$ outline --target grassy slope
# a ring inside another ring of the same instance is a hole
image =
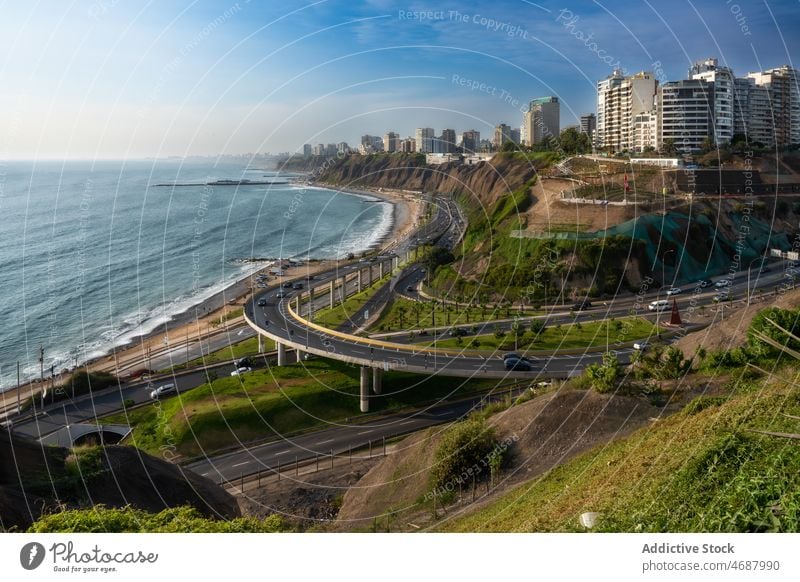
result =
[[[230,345],[220,349],[200,358],[193,359],[188,364],[180,364],[170,368],[173,370],[180,370],[189,367],[193,367],[213,364],[234,359],[238,359],[247,356],[252,356],[258,354],[258,339],[254,337]],[[266,353],[275,349],[275,344],[273,340],[267,338],[263,338],[263,349]]]
[[[419,309],[419,328],[428,328],[432,326],[441,327],[478,322],[512,318],[516,316],[531,316],[541,312],[531,310],[520,311],[518,307],[471,307],[467,309],[461,304],[457,310],[455,305],[446,305],[444,310],[440,302],[435,304],[432,317],[432,305],[430,301],[417,302],[403,298],[397,297],[372,328],[373,330],[388,331],[399,331],[411,328],[417,328],[417,314],[415,309]],[[450,295],[449,300],[455,301],[454,297]]]
[[[759,382],[740,382],[729,399],[701,398],[688,405],[684,411],[599,450],[594,450],[507,494],[474,514],[443,523],[442,530],[471,532],[496,531],[526,532],[537,531],[577,531],[580,513],[599,510],[603,515],[598,529],[606,531],[800,531],[800,449],[795,441],[753,433],[749,429],[796,433],[799,422],[782,414],[800,415],[800,390],[787,383],[774,381],[765,385]]]
[[[241,378],[225,377],[187,392],[180,396],[130,411],[127,415],[119,414],[103,419],[107,423],[118,422],[134,424],[131,444],[149,452],[157,452],[160,446],[174,446],[178,453],[190,456],[212,451],[244,441],[283,435],[295,431],[319,426],[358,414],[359,369],[336,361],[312,360],[301,364],[259,370],[246,374]],[[457,391],[460,395],[494,386],[494,381],[472,381],[467,384],[463,379],[434,377],[429,379],[402,373],[386,373],[384,378],[382,395],[373,398],[371,405],[373,411],[389,410],[449,396]]]
[[[608,338],[613,348],[621,333],[612,322],[608,321],[582,323],[578,329],[575,324],[563,325],[560,329],[556,326],[548,327],[542,332],[535,336],[528,330],[518,342],[518,349],[533,350],[542,350],[593,347],[597,347],[606,345],[608,330]],[[441,348],[452,347],[469,346],[471,340],[477,338],[480,343],[480,349],[492,350],[497,349],[510,349],[514,347],[514,336],[508,332],[504,337],[499,339],[492,335],[482,335],[462,338],[461,345],[455,338],[438,341],[436,345]],[[628,318],[619,321],[626,323],[625,327],[626,341],[648,338],[657,334],[655,325],[642,318]]]
[[[345,322],[350,321],[351,318],[359,314],[366,304],[390,278],[392,274],[386,274],[383,279],[376,280],[372,285],[353,295],[348,298],[342,303],[337,305],[333,308],[322,309],[315,313],[313,321],[318,324],[331,329],[335,329]],[[337,289],[334,294],[337,298],[340,291]]]

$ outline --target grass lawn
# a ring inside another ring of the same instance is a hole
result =
[[[334,360],[314,359],[301,364],[257,370],[240,377],[223,377],[172,398],[123,413],[104,418],[101,422],[131,424],[134,428],[130,444],[157,455],[161,446],[175,447],[176,452],[188,456],[206,454],[241,442],[278,436],[359,415],[359,369]],[[497,380],[466,381],[458,378],[428,377],[390,371],[383,376],[383,395],[372,397],[370,410],[378,411],[394,409],[436,399],[485,390],[497,385]]]
[[[351,319],[361,312],[367,303],[384,284],[390,279],[391,275],[387,274],[383,279],[378,280],[369,287],[362,290],[363,291],[351,296],[341,304],[337,305],[332,309],[328,308],[316,312],[313,321],[318,324],[331,329],[335,329]],[[336,295],[339,292],[337,288]]]
[[[586,322],[548,327],[543,331],[535,335],[527,326],[525,333],[518,339],[518,350],[552,350],[574,348],[599,347],[606,345],[608,330],[608,340],[613,349],[615,342],[628,342],[657,335],[655,325],[643,318],[630,317],[612,321]],[[498,339],[494,334],[445,339],[436,342],[437,348],[462,348],[494,350],[509,350],[515,347],[514,336],[509,333]],[[430,338],[425,338],[425,345],[433,346]],[[660,332],[667,331],[661,327]],[[475,339],[479,345],[474,345]]]
[[[180,364],[170,368],[173,370],[180,370],[193,367],[208,365],[254,355],[258,354],[258,337],[252,337],[230,345],[213,352],[201,358],[197,358],[190,361],[186,364]],[[263,340],[263,351],[271,351],[275,349],[275,345],[274,341],[265,337]]]
[[[797,421],[785,415],[800,416],[800,390],[793,385],[797,369],[786,375],[789,381],[736,381],[731,396],[702,396],[687,404],[683,411],[615,442],[592,450],[513,490],[470,515],[442,523],[442,530],[465,532],[519,532],[582,531],[578,516],[587,511],[601,512],[597,531],[632,532],[796,532],[800,523],[800,447],[788,439],[755,433],[751,430],[797,433]]]
[[[397,296],[390,306],[371,329],[373,331],[400,331],[410,329],[425,329],[433,326],[442,327],[452,325],[512,318],[516,316],[531,316],[541,312],[530,310],[520,312],[518,307],[474,307],[467,308],[461,305],[457,310],[455,305],[433,303],[429,301],[417,302]],[[432,306],[434,310],[432,317]]]

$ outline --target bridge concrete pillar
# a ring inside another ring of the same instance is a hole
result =
[[[330,289],[329,293],[330,297],[330,301],[329,301],[331,310],[334,306],[334,295],[335,279],[331,281],[330,285]]]
[[[359,294],[362,290],[362,272],[360,268],[357,272],[357,291]]]
[[[296,362],[298,363],[302,362],[304,353],[302,350],[298,349],[295,350],[296,356]]]
[[[393,257],[392,260],[392,271],[393,271],[398,268],[399,264],[399,256],[397,257]]]
[[[257,334],[258,340],[258,353],[262,353],[263,351],[263,336],[259,333]]]
[[[363,413],[369,412],[369,368],[363,365],[360,370],[360,411]]]
[[[341,280],[340,295],[340,301],[342,304],[345,300],[347,296],[347,285],[346,276],[343,276]]]
[[[374,394],[381,394],[382,386],[382,378],[383,370],[379,368],[373,368],[373,390]]]
[[[384,275],[384,263],[385,262],[381,261],[379,263],[379,275],[378,279],[382,279]]]
[[[368,270],[368,285],[372,285],[373,281],[373,273],[372,266],[371,263],[368,267],[367,272]]]
[[[286,349],[286,345],[281,343],[277,343],[277,353],[278,357],[277,366],[284,366],[287,364],[286,357],[287,359]]]

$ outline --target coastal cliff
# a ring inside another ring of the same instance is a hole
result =
[[[471,165],[453,162],[439,165],[426,165],[424,156],[415,154],[402,154],[359,156],[351,156],[331,162],[317,177],[318,182],[342,187],[398,189],[431,192],[452,193],[478,202],[484,206],[489,205],[533,179],[547,164],[545,160],[532,159],[513,154],[500,153],[494,156],[490,161]]]

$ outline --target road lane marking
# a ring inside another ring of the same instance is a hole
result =
[[[275,456],[282,455],[287,453],[291,451],[291,449],[288,449],[283,451],[275,453]]]
[[[364,431],[357,433],[359,435],[368,434],[372,432],[374,432],[374,428],[373,430]]]
[[[247,461],[232,465],[233,468],[249,464],[250,462],[251,461]]]
[[[317,445],[321,445],[332,442],[335,439],[327,439],[329,440],[322,441],[317,443]]]

